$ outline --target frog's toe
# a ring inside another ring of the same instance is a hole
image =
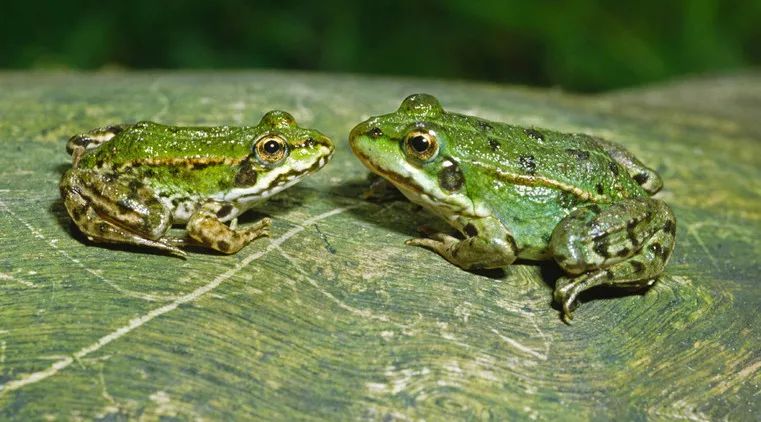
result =
[[[413,238],[405,241],[405,245],[412,246],[418,246],[434,250],[439,247],[440,242],[436,240],[428,238]]]
[[[566,322],[573,319],[573,311],[577,306],[576,301],[578,294],[583,290],[579,288],[580,284],[574,282],[573,278],[562,277],[557,282],[553,296],[556,303],[562,306],[563,318]]]

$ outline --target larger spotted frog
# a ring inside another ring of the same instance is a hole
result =
[[[72,137],[66,148],[73,158],[73,167],[63,174],[60,189],[65,207],[79,229],[92,241],[148,246],[184,257],[182,247],[190,245],[206,247],[227,254],[235,253],[255,239],[268,234],[270,220],[265,218],[245,228],[236,228],[236,217],[250,208],[321,168],[331,158],[334,148],[330,139],[316,130],[299,127],[291,115],[281,111],[272,111],[265,114],[257,126],[239,127],[178,127],[149,122],[105,127]],[[170,236],[167,231],[173,224],[186,224],[186,236],[178,237]]]
[[[673,213],[665,202],[651,197],[662,187],[661,177],[620,146],[592,136],[520,127],[445,111],[436,98],[424,93],[407,97],[396,112],[369,118],[351,130],[350,144],[355,155],[373,172],[389,181],[410,200],[442,218],[460,232],[461,238],[442,233],[429,233],[427,237],[408,240],[407,244],[431,249],[453,264],[467,270],[506,267],[517,259],[540,260],[554,259],[566,274],[555,283],[554,298],[562,307],[564,317],[570,320],[579,293],[596,286],[605,285],[630,288],[646,288],[663,270],[674,248],[676,223]]]

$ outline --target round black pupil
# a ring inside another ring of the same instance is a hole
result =
[[[277,153],[280,149],[280,145],[277,141],[271,140],[270,140],[265,143],[264,148],[265,152],[269,154],[273,154]]]
[[[430,145],[429,141],[426,137],[421,135],[417,135],[410,139],[410,146],[416,151],[420,153],[424,152],[428,149]]]

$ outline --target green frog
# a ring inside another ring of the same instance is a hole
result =
[[[445,111],[434,96],[417,94],[406,98],[396,112],[372,117],[352,129],[349,143],[356,156],[373,172],[389,181],[410,200],[443,219],[460,232],[460,238],[443,233],[427,233],[426,237],[407,240],[407,244],[424,247],[436,252],[450,262],[466,270],[507,267],[517,259],[538,260],[554,259],[566,274],[556,282],[554,297],[567,321],[571,318],[579,293],[596,286],[606,285],[640,289],[651,285],[669,260],[675,243],[676,220],[667,203],[650,197],[662,187],[661,178],[621,146],[589,135],[564,133],[536,128],[525,128]]]
[[[265,114],[258,125],[243,127],[178,127],[144,121],[134,124],[109,126],[74,136],[68,141],[67,148],[73,159],[73,166],[62,176],[60,190],[66,209],[76,225],[91,241],[140,245],[155,248],[184,257],[183,246],[201,246],[232,255],[255,239],[267,235],[271,221],[266,217],[245,228],[237,228],[237,216],[271,196],[293,185],[305,176],[318,170],[326,164],[333,154],[334,146],[330,139],[316,130],[299,127],[291,115],[282,111],[271,111]],[[167,234],[168,229],[174,224],[185,224],[186,237],[174,237]]]

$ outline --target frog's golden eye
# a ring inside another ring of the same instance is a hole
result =
[[[404,151],[407,155],[422,161],[428,161],[434,158],[438,152],[439,148],[439,144],[434,132],[423,130],[413,130],[406,135],[403,142]]]
[[[287,142],[282,138],[275,135],[267,135],[256,142],[254,150],[257,156],[262,162],[269,164],[276,163],[282,160],[287,154]]]

